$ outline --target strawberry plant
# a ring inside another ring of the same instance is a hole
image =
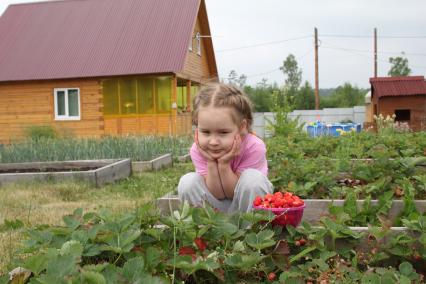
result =
[[[77,209],[72,215],[64,216],[64,227],[41,226],[28,230],[28,237],[21,250],[23,258],[15,264],[23,268],[14,277],[24,277],[32,283],[182,283],[228,283],[245,282],[268,283],[276,281],[284,283],[326,282],[353,283],[378,279],[390,279],[392,284],[407,278],[414,283],[420,283],[425,266],[419,266],[415,259],[424,258],[425,246],[424,238],[425,230],[425,219],[404,221],[414,234],[421,234],[419,241],[408,234],[401,234],[391,238],[387,231],[371,228],[371,246],[364,250],[354,250],[353,246],[364,242],[366,234],[356,233],[342,223],[326,217],[322,218],[319,227],[304,223],[299,227],[271,227],[273,216],[265,211],[255,211],[243,214],[225,215],[210,208],[192,208],[185,204],[182,209],[164,217],[157,216],[149,206],[116,217],[104,209],[97,213],[84,213]],[[412,255],[414,245],[419,255]]]

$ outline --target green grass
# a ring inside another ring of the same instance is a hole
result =
[[[14,230],[8,229],[5,225],[6,220],[12,221],[21,220],[27,228],[43,224],[62,225],[62,215],[71,214],[76,208],[82,208],[86,211],[96,211],[102,208],[109,208],[114,214],[132,210],[140,205],[151,202],[167,193],[175,190],[182,175],[194,170],[192,163],[175,163],[173,167],[156,172],[146,172],[134,175],[126,179],[100,188],[96,188],[85,183],[73,183],[69,182],[63,183],[24,183],[7,185],[0,188],[0,237],[0,271],[1,275],[12,269],[9,265],[15,251],[23,237],[22,229]]]

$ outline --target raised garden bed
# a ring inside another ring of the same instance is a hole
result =
[[[8,163],[0,164],[0,186],[9,183],[39,181],[61,181],[68,180],[89,182],[98,187],[104,184],[113,182],[120,179],[127,177],[131,174],[131,164],[129,159],[112,159],[110,160],[91,160],[69,161],[45,162],[13,163]]]
[[[306,206],[302,220],[315,223],[323,216],[329,215],[329,211],[328,209],[330,205],[339,206],[343,206],[344,200],[315,199],[306,199],[305,202]],[[181,203],[177,195],[172,193],[168,193],[162,197],[157,199],[156,204],[161,213],[167,215],[174,211],[179,209]],[[404,208],[403,200],[393,200],[392,205],[388,213],[387,217],[390,221],[394,221]],[[416,200],[414,202],[417,209],[420,213],[426,212],[426,200]],[[357,200],[357,206],[361,208],[365,200]],[[378,200],[372,200],[371,203],[374,206],[378,204]]]
[[[180,156],[178,157],[178,161],[181,162],[190,162],[191,160],[190,154],[186,154],[182,156]]]
[[[136,161],[131,163],[132,167],[132,171],[135,172],[156,171],[164,168],[171,167],[173,164],[173,159],[171,154],[166,154],[149,161]]]

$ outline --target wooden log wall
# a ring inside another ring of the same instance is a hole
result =
[[[188,79],[196,82],[201,83],[208,81],[216,75],[211,74],[209,66],[209,60],[208,55],[206,51],[206,47],[205,40],[201,37],[201,55],[198,55],[197,52],[196,39],[194,38],[199,31],[203,36],[202,27],[198,18],[193,32],[193,46],[192,51],[188,50],[184,65],[184,68],[182,72],[177,74],[181,78]]]
[[[61,134],[66,134],[81,137],[100,137],[104,132],[104,125],[102,109],[102,94],[100,90],[100,83],[94,79],[83,79],[79,80],[60,80],[4,83],[0,83],[0,143],[8,143],[19,140],[25,137],[26,130],[32,126],[36,126],[49,125],[53,127]],[[55,121],[54,104],[54,88],[80,88],[81,121]]]

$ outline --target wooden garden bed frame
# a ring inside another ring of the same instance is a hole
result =
[[[67,180],[89,182],[97,187],[130,176],[131,172],[131,166],[130,159],[106,159],[102,160],[89,160],[67,161],[43,162],[13,163],[8,163],[0,164],[0,169],[5,171],[6,170],[16,171],[28,169],[56,169],[59,171],[45,172],[4,173],[0,174],[0,186],[9,183],[40,181],[63,181]],[[96,168],[96,169],[81,171],[80,168]],[[62,169],[65,171],[60,171]]]
[[[305,208],[302,221],[315,222],[319,221],[320,217],[325,216],[329,214],[328,207],[332,204],[335,206],[343,206],[345,200],[317,199],[305,199],[306,208]],[[166,215],[171,213],[175,210],[179,209],[181,203],[178,196],[171,192],[156,200],[156,205],[160,212],[162,214]],[[391,221],[395,220],[400,213],[403,209],[404,205],[402,200],[394,200],[387,216]],[[416,200],[415,205],[417,209],[420,213],[426,212],[426,200]],[[357,206],[361,208],[365,200],[357,200]],[[378,205],[378,200],[371,200],[371,205]]]

